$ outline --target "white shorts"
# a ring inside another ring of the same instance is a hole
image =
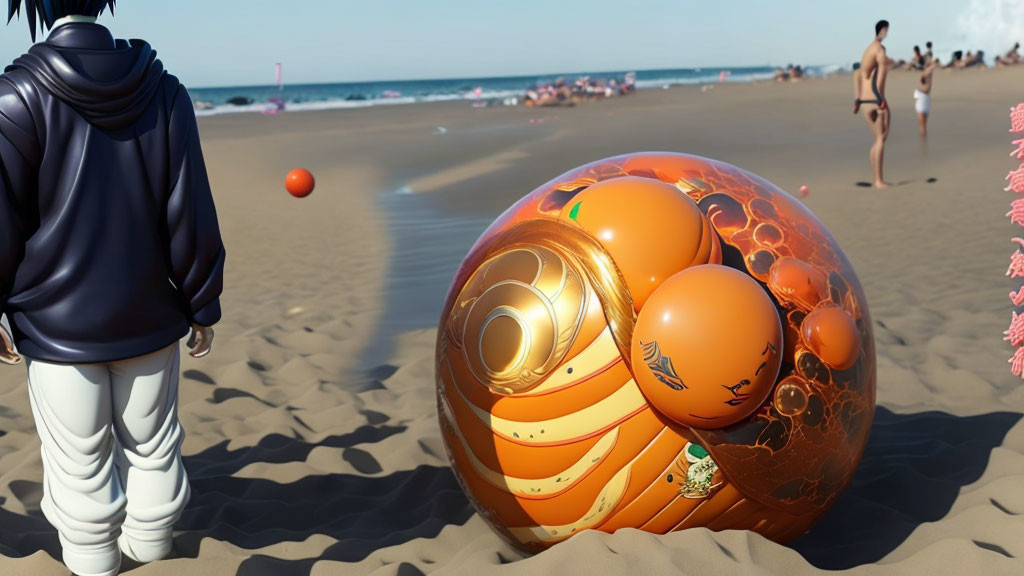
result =
[[[915,89],[914,93],[915,103],[915,110],[920,114],[924,114],[926,115],[930,113],[930,94],[922,92],[919,90]]]

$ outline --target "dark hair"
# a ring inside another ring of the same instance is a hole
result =
[[[889,26],[889,22],[883,19],[877,22],[875,26],[875,31],[877,36],[883,29],[887,29]]]
[[[917,45],[916,44],[913,48],[913,51],[916,53],[920,53],[920,47]]]
[[[107,7],[113,13],[116,0],[8,0],[9,8],[8,23],[24,9],[28,20],[32,40],[35,41],[37,28],[36,23],[38,18],[40,28],[47,29],[51,28],[54,22],[66,16],[77,15],[94,17],[100,15]]]
[[[932,43],[931,41],[927,41],[926,43],[926,47],[929,49],[933,48],[932,47]]]

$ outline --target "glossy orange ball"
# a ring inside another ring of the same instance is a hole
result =
[[[285,180],[285,188],[293,197],[302,198],[309,196],[315,188],[315,180],[313,175],[310,171],[301,168],[297,168],[288,173]]]
[[[779,314],[764,290],[750,276],[729,267],[711,264],[687,269],[672,276],[653,293],[638,316],[633,335],[631,354],[634,376],[645,397],[660,412],[682,425],[700,429],[723,428],[746,418],[759,408],[770,394],[778,376],[782,357],[783,335]]]
[[[625,281],[636,310],[640,310],[650,295],[670,276],[690,266],[720,261],[718,239],[708,219],[701,213],[696,203],[672,185],[653,179],[627,176],[593,184],[578,194],[561,212],[559,220],[575,222],[602,245],[616,264]]]

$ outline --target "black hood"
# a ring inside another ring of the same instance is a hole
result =
[[[15,60],[5,71],[24,69],[47,90],[80,113],[88,122],[101,128],[111,130],[121,128],[135,122],[146,109],[160,85],[165,70],[148,42],[140,40],[114,40],[107,28],[93,23],[71,23],[59,27],[52,32],[46,41],[33,45],[28,52]]]

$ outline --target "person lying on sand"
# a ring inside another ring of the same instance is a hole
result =
[[[969,51],[962,61],[961,68],[977,67],[988,68],[984,61],[984,52],[980,50],[975,53]]]
[[[1021,56],[1019,52],[1020,44],[1018,41],[1005,55],[997,55],[995,59],[996,66],[1000,67],[1018,64],[1021,60]]]
[[[774,79],[776,82],[799,81],[805,74],[804,68],[800,65],[788,64],[785,69],[775,69]]]
[[[959,69],[963,67],[962,64],[963,52],[959,50],[952,53],[950,61],[942,67],[945,69]]]

